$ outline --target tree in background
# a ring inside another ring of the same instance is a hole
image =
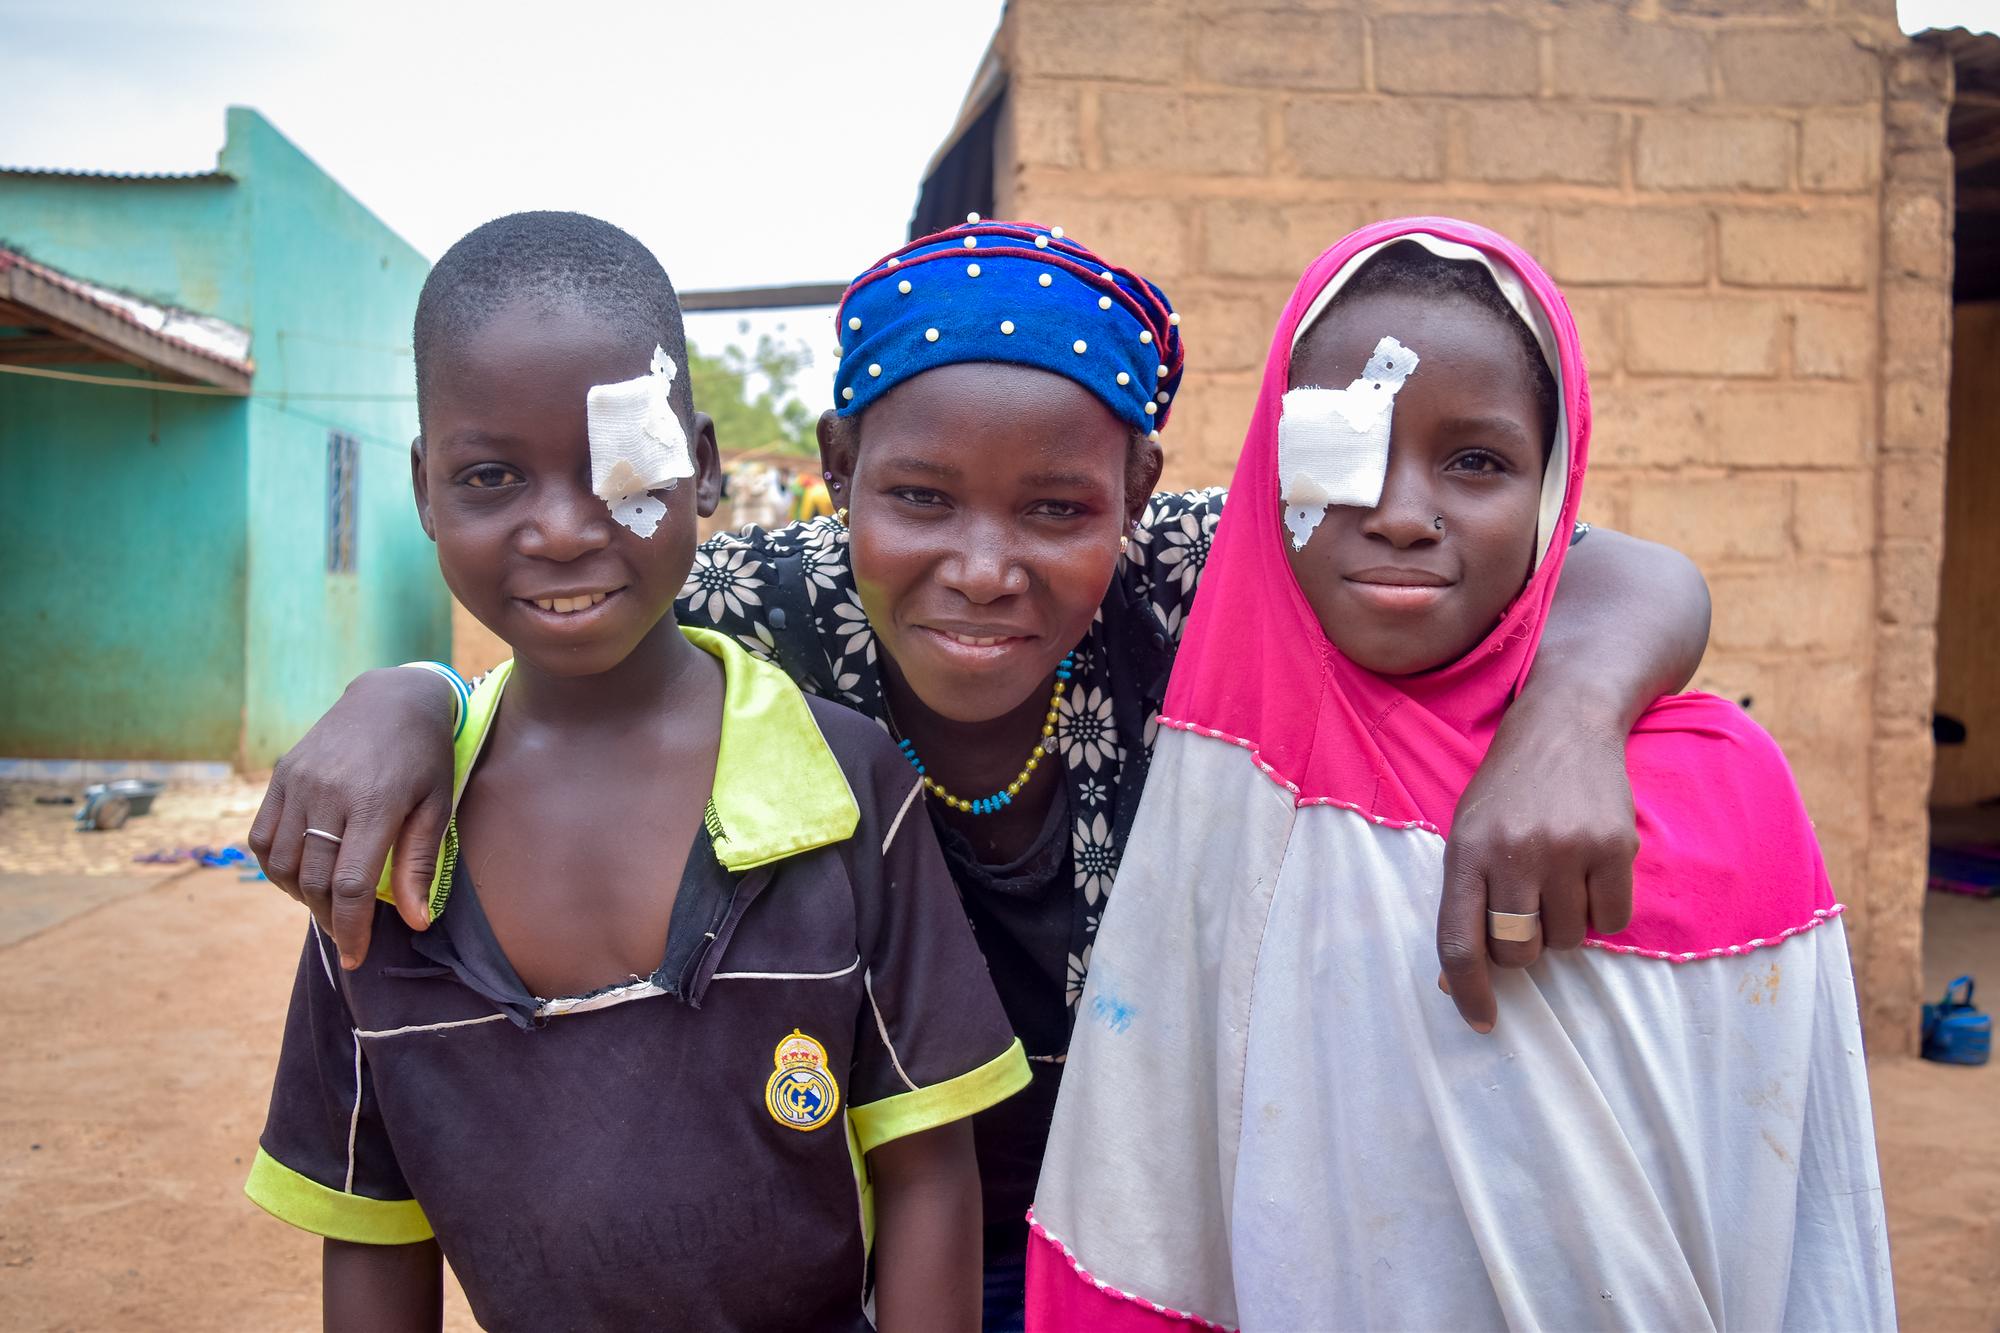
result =
[[[764,333],[751,352],[734,343],[725,346],[719,356],[708,356],[690,343],[687,351],[695,405],[714,420],[719,444],[730,450],[776,447],[805,456],[817,455],[815,432],[817,414],[798,399],[793,390],[800,371],[810,362],[804,343],[782,342]],[[739,324],[739,331],[748,334],[749,324]]]

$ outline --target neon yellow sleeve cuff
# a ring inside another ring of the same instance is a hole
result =
[[[416,1200],[380,1200],[333,1190],[284,1166],[259,1147],[245,1189],[246,1196],[270,1214],[298,1228],[328,1238],[362,1244],[394,1245],[415,1243],[433,1238],[432,1228]]]
[[[849,1119],[864,1155],[887,1142],[967,1118],[1021,1091],[1032,1079],[1021,1042],[1017,1037],[1003,1053],[980,1067],[943,1082],[850,1108]]]

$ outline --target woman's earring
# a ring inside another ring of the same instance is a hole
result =
[[[1129,551],[1130,540],[1129,536],[1121,535],[1119,541],[1120,552],[1121,556],[1127,555]]]
[[[848,509],[844,506],[837,509],[833,516],[837,524],[844,527],[847,526],[848,518]]]

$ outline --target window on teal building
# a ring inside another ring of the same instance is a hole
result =
[[[337,432],[329,432],[327,439],[327,491],[326,568],[329,573],[350,574],[355,571],[359,451],[358,442],[354,437]]]

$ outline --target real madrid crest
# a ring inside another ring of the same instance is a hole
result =
[[[777,1044],[774,1056],[775,1069],[767,1083],[765,1097],[768,1111],[781,1124],[800,1131],[811,1131],[829,1122],[840,1108],[840,1092],[836,1081],[829,1070],[824,1046],[796,1029]]]

